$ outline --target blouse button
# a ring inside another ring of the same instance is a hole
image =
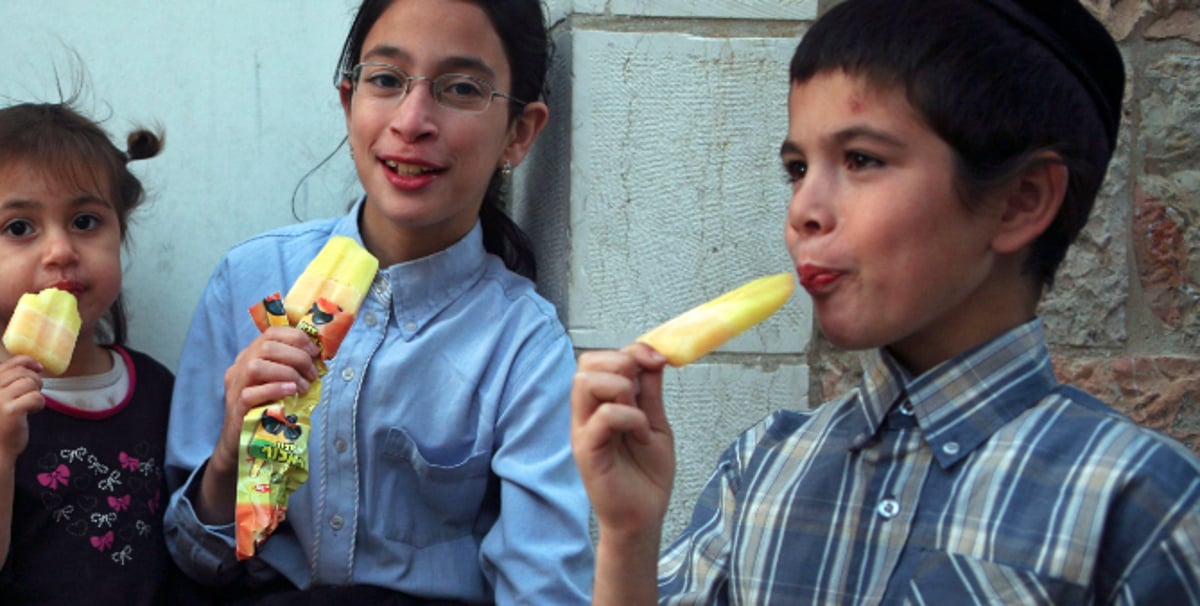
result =
[[[900,504],[894,499],[885,499],[878,504],[877,509],[878,515],[886,520],[890,520],[900,512]]]
[[[951,441],[943,445],[942,449],[945,454],[951,456],[957,455],[960,451],[960,447],[957,442]]]
[[[344,526],[344,522],[343,518],[339,515],[333,515],[330,520],[330,527],[335,530],[340,530]]]
[[[348,367],[343,369],[341,373],[343,380],[348,382],[353,380],[355,376],[355,371],[352,367]]]

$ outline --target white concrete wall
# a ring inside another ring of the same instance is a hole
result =
[[[294,221],[292,195],[306,173],[337,148],[345,133],[344,118],[331,80],[356,1],[352,0],[312,0],[290,3],[233,0],[96,2],[92,0],[0,1],[0,104],[28,101],[59,101],[58,85],[70,91],[77,83],[75,52],[86,70],[86,95],[80,108],[98,119],[119,143],[134,124],[162,124],[168,134],[165,150],[158,158],[131,164],[149,190],[148,204],[132,217],[125,284],[132,344],[174,368],[192,309],[212,269],[227,248],[247,236]],[[358,187],[345,149],[298,189],[295,212],[304,219],[329,216],[342,211]]]
[[[579,348],[619,347],[662,320],[756,276],[791,269],[781,238],[788,193],[776,155],[786,128],[787,61],[804,26],[816,15],[816,0],[687,1],[683,0],[553,0],[547,3],[558,47],[551,79],[552,122],[518,177],[516,215],[537,241],[543,290],[557,305]],[[356,0],[311,0],[290,3],[232,0],[170,1],[2,0],[0,9],[0,103],[57,100],[56,84],[73,85],[71,49],[79,53],[88,72],[86,108],[119,137],[135,123],[162,123],[168,132],[165,154],[136,168],[150,190],[150,202],[134,219],[126,275],[133,343],[174,368],[193,304],[216,262],[229,246],[247,236],[294,220],[292,190],[344,136],[344,121],[330,80]],[[679,477],[666,534],[676,534],[717,457],[736,434],[774,408],[807,406],[808,369],[803,355],[811,338],[808,299],[799,292],[778,315],[710,357],[682,370],[668,370],[666,397],[677,435]],[[358,189],[345,149],[299,188],[293,204],[301,219],[338,215]]]

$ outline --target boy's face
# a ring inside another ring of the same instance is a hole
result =
[[[804,83],[793,84],[789,99],[789,131],[780,153],[793,190],[788,212],[786,242],[804,287],[810,293],[821,330],[836,346],[854,349],[888,346],[894,356],[914,372],[921,372],[1000,332],[995,306],[999,304],[996,256],[989,247],[999,219],[998,205],[987,201],[980,210],[968,211],[955,194],[953,150],[920,120],[900,89],[871,86],[867,79],[837,71],[821,73]]]

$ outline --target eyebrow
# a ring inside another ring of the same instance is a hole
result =
[[[1,201],[0,202],[0,209],[9,210],[18,210],[37,209],[45,206],[41,201],[22,198],[15,198]],[[93,195],[88,194],[84,194],[71,199],[68,203],[69,208],[74,209],[91,205],[98,205],[108,207],[113,206],[103,199]]]
[[[854,140],[865,139],[879,143],[889,147],[898,148],[908,147],[905,142],[884,131],[866,126],[853,126],[834,133],[829,139],[835,144],[844,145]],[[803,154],[800,146],[790,140],[784,140],[779,152],[781,156],[789,154]]]
[[[490,79],[495,79],[496,75],[493,69],[482,58],[471,56],[451,56],[441,60],[438,65],[441,72],[448,72],[456,70],[465,70],[483,74]],[[396,62],[412,61],[411,55],[405,51],[397,47],[389,45],[377,45],[362,55],[363,62],[384,58]]]

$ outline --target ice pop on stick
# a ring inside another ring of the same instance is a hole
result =
[[[21,296],[2,337],[4,347],[13,355],[27,354],[41,363],[47,373],[54,375],[62,374],[69,365],[81,325],[81,319],[77,309],[77,298],[69,292],[51,287],[36,293],[26,293]]]
[[[333,235],[310,263],[289,291],[284,299],[284,305],[290,325],[296,325],[301,318],[309,312],[314,302],[319,298],[323,298],[335,304],[347,314],[354,315],[366,294],[378,269],[378,260],[352,238]]]
[[[790,273],[781,273],[756,279],[681,314],[639,337],[636,341],[648,344],[665,357],[670,365],[680,367],[697,360],[730,339],[772,315],[788,300],[795,287],[795,276]]]

